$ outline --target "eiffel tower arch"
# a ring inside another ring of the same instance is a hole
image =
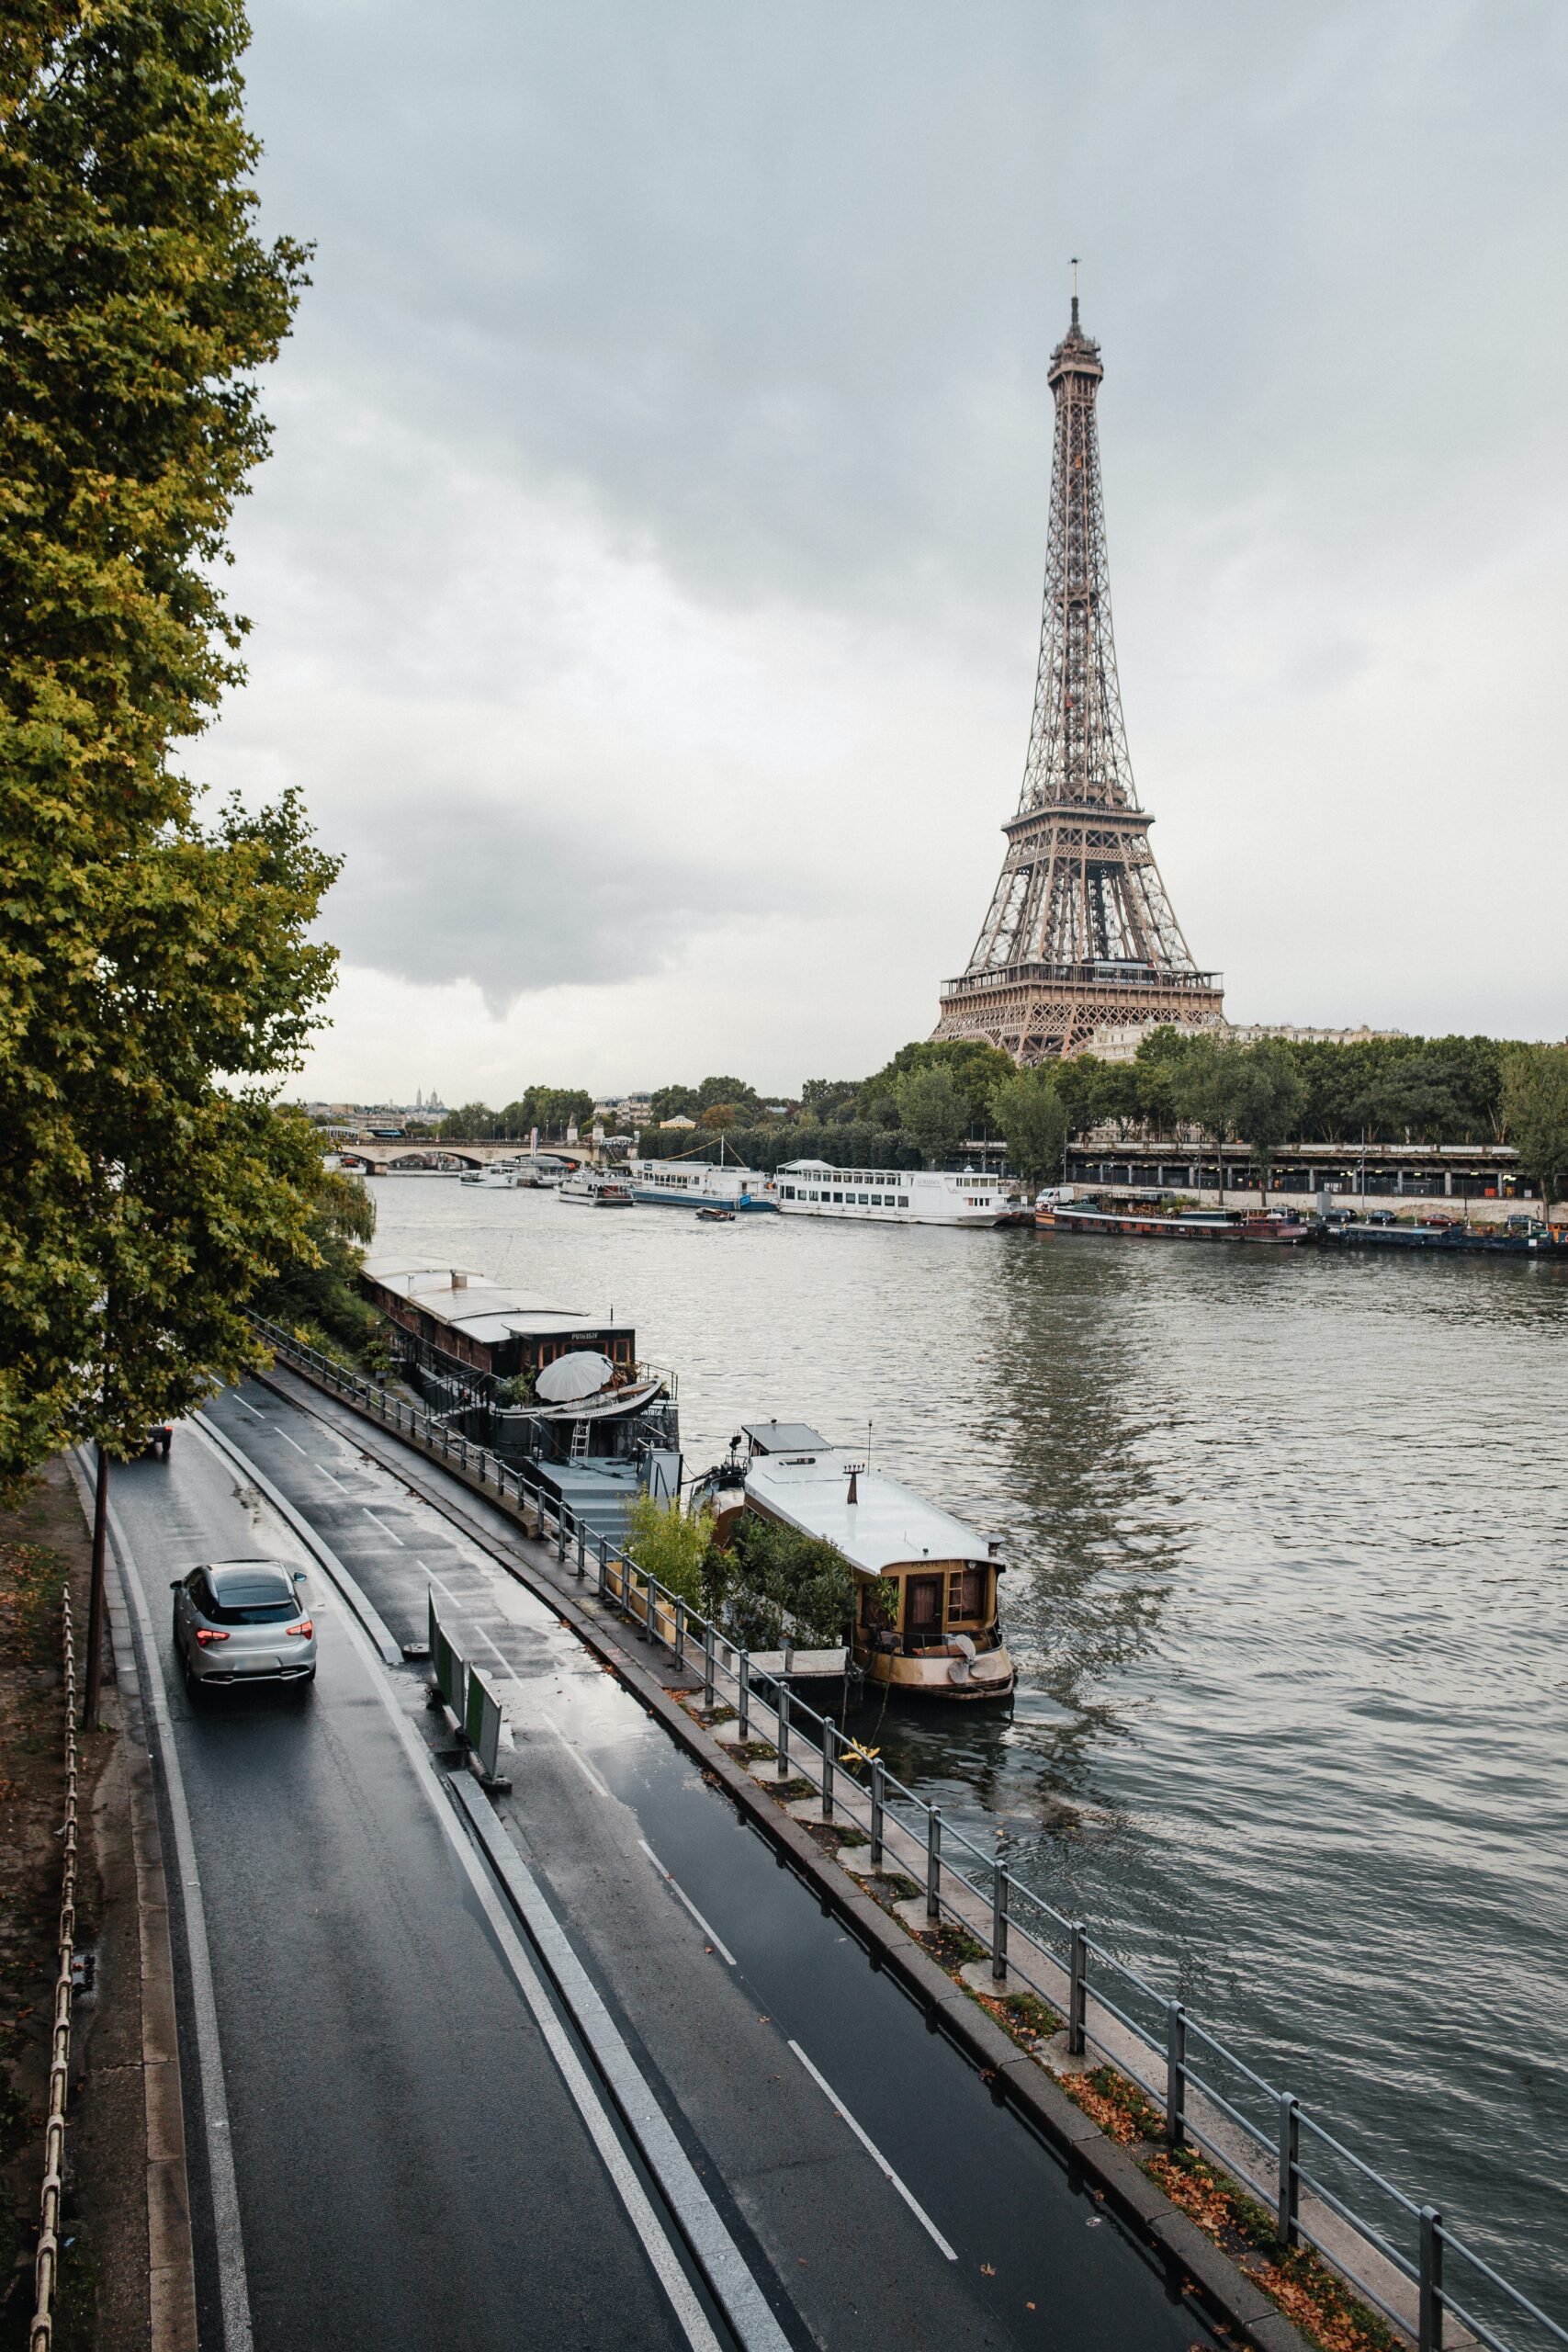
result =
[[[1126,745],[1112,631],[1096,412],[1102,368],[1099,347],[1080,327],[1075,269],[1071,325],[1052,356],[1048,379],[1056,408],[1041,647],[1028,755],[1017,813],[1003,828],[1008,843],[1001,873],[967,968],[942,989],[937,1039],[984,1039],[1027,1064],[1090,1050],[1099,1035],[1169,1023],[1196,1030],[1224,1027],[1220,975],[1197,968],[1165,890],[1149,842],[1152,816],[1139,806]]]

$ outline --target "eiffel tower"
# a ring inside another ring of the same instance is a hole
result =
[[[938,1039],[984,1039],[1028,1064],[1092,1049],[1099,1033],[1174,1024],[1190,1029],[1224,1027],[1220,975],[1197,969],[1161,881],[1148,838],[1153,818],[1137,801],[1126,744],[1112,633],[1096,413],[1102,368],[1098,345],[1080,328],[1076,262],[1070,329],[1052,355],[1048,378],[1055,401],[1055,444],[1041,646],[1030,742],[1018,812],[1003,828],[1009,843],[1000,877],[967,969],[942,989]]]

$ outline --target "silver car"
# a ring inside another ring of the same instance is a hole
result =
[[[174,1637],[187,1691],[194,1693],[209,1686],[276,1681],[308,1686],[315,1678],[317,1657],[314,1624],[297,1589],[304,1575],[270,1559],[220,1561],[197,1566],[182,1578],[174,1579]]]

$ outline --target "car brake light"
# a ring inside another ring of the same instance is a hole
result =
[[[284,1629],[287,1635],[298,1637],[310,1637],[313,1634],[313,1622],[308,1617]]]
[[[206,1629],[197,1629],[196,1636],[198,1645],[205,1646],[212,1643],[226,1641],[231,1637],[227,1631]]]

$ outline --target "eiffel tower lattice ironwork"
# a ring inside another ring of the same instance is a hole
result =
[[[1197,969],[1161,881],[1149,842],[1152,816],[1138,804],[1126,745],[1111,623],[1095,402],[1103,373],[1099,347],[1080,327],[1075,268],[1071,327],[1052,356],[1048,379],[1055,401],[1055,442],[1041,647],[1029,750],[1018,812],[1004,827],[1009,847],[993,899],[966,971],[942,988],[937,1038],[984,1038],[1027,1064],[1083,1051],[1101,1034],[1169,1023],[1190,1029],[1224,1026],[1220,975]]]

